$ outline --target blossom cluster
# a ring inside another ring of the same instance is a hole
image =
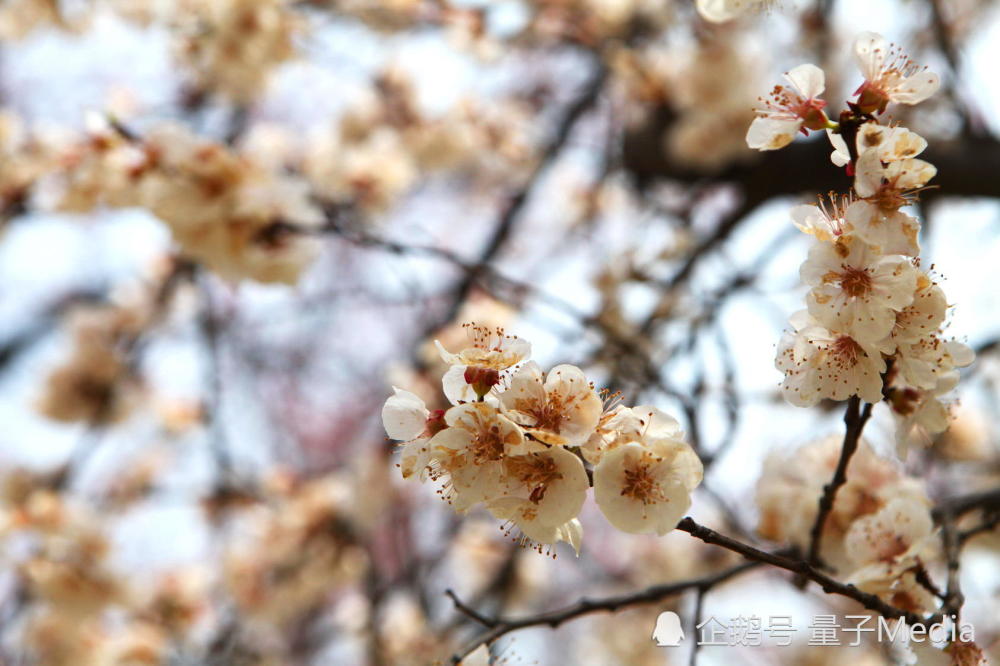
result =
[[[905,211],[936,173],[935,166],[918,158],[928,142],[903,126],[879,124],[877,117],[890,102],[913,104],[927,98],[938,87],[937,77],[916,65],[877,35],[865,32],[855,42],[856,60],[865,78],[836,124],[824,112],[822,71],[807,63],[787,74],[794,90],[777,86],[747,134],[748,145],[766,151],[787,145],[796,132],[826,129],[836,150],[830,159],[853,174],[853,191],[813,205],[800,205],[790,212],[797,227],[816,239],[799,274],[808,287],[807,308],[791,316],[792,329],[780,341],[775,365],[786,375],[781,389],[787,401],[800,406],[813,405],[823,399],[843,400],[855,395],[872,404],[886,399],[899,421],[898,438],[902,446],[915,436],[924,439],[947,428],[948,414],[939,397],[956,386],[959,368],[972,362],[973,354],[967,346],[943,335],[949,305],[932,272],[923,269],[919,257],[919,221]]]
[[[383,423],[390,438],[404,442],[400,466],[404,478],[431,479],[442,483],[441,495],[460,513],[482,503],[490,513],[520,531],[522,542],[550,545],[563,540],[579,551],[583,530],[578,517],[592,483],[596,503],[610,523],[625,532],[664,534],[674,528],[689,507],[691,493],[702,479],[702,463],[684,439],[678,422],[653,406],[626,407],[603,399],[578,367],[562,364],[545,373],[530,357],[530,343],[505,331],[467,324],[472,345],[454,354],[439,345],[441,356],[450,367],[443,377],[443,392],[453,406],[445,410],[429,410],[421,398],[398,387],[382,408]]]
[[[302,170],[318,194],[331,201],[348,204],[369,215],[385,213],[416,186],[423,175],[445,171],[468,173],[486,183],[505,180],[511,172],[528,166],[535,155],[519,126],[527,125],[531,110],[514,101],[484,105],[465,98],[437,117],[421,109],[413,79],[398,67],[390,66],[379,72],[371,88],[363,91],[331,126],[316,134],[302,160]]]
[[[104,527],[106,518],[58,490],[58,478],[21,469],[8,472],[0,482],[0,545],[17,576],[16,583],[26,599],[33,601],[32,610],[10,626],[19,630],[23,644],[38,663],[60,666],[91,664],[161,663],[168,655],[172,633],[187,632],[201,614],[205,603],[204,589],[183,575],[162,579],[146,589],[134,589],[113,569],[113,539]],[[105,622],[107,616],[117,611],[119,619],[114,623]]]
[[[301,29],[303,21],[291,8],[292,3],[287,0],[216,0],[212,2],[179,2],[174,20],[179,23],[178,32],[181,36],[177,47],[178,59],[191,70],[197,92],[217,92],[238,103],[246,103],[252,100],[264,86],[273,68],[294,56],[293,39]]]
[[[864,591],[875,594],[900,608],[921,614],[936,607],[935,597],[916,579],[920,563],[936,556],[940,546],[930,511],[930,503],[921,481],[905,474],[897,462],[877,455],[865,440],[861,441],[847,468],[847,481],[838,491],[830,514],[824,525],[820,554],[824,563]],[[810,548],[811,530],[819,510],[815,499],[822,494],[824,481],[831,477],[838,463],[842,439],[835,435],[804,445],[793,452],[774,452],[766,460],[757,487],[757,503],[760,513],[758,531],[764,538],[793,545],[805,552]]]
[[[199,137],[178,124],[159,124],[141,138],[124,135],[120,129],[97,119],[85,137],[61,150],[60,167],[49,172],[38,188],[48,194],[55,209],[72,212],[87,212],[99,206],[146,208],[168,226],[185,257],[198,261],[230,282],[248,278],[263,282],[294,283],[319,252],[319,240],[306,232],[321,226],[325,218],[320,208],[310,199],[310,188],[302,179],[269,167],[264,161],[236,151],[222,143]]]
[[[54,666],[163,664],[184,654],[197,664],[210,662],[212,627],[223,615],[238,611],[254,631],[240,642],[262,654],[285,654],[284,631],[330,602],[331,593],[349,590],[367,571],[368,559],[356,540],[366,527],[357,517],[358,484],[369,482],[336,472],[304,480],[285,470],[271,470],[253,491],[235,486],[217,489],[201,503],[207,521],[228,527],[217,562],[161,566],[140,576],[122,567],[115,532],[151,494],[163,468],[163,458],[156,465],[140,464],[120,473],[107,496],[102,494],[101,512],[66,490],[65,470],[45,473],[18,468],[0,475],[0,545],[20,599],[8,627],[34,663]],[[287,657],[274,656],[275,662],[287,663]],[[228,610],[219,609],[219,600],[225,600]]]
[[[530,110],[516,103],[484,109],[464,101],[437,118],[420,110],[410,79],[392,67],[379,76],[375,86],[333,124],[300,141],[289,132],[263,123],[249,128],[237,146],[196,134],[183,125],[163,121],[139,132],[116,119],[90,115],[85,132],[59,134],[26,128],[13,113],[0,111],[0,154],[9,159],[0,160],[0,221],[30,207],[83,214],[104,208],[144,208],[166,224],[185,259],[194,260],[232,283],[249,278],[258,282],[294,284],[317,257],[321,246],[318,233],[333,211],[349,210],[366,219],[387,213],[429,173],[444,171],[469,173],[483,186],[505,183],[535,159],[534,151],[512,116],[528,122]]]

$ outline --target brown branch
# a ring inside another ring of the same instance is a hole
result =
[[[659,140],[670,121],[670,114],[661,114],[645,126],[626,135],[623,148],[623,166],[640,186],[663,180],[692,184],[719,183],[735,183],[764,201],[783,196],[801,196],[835,189],[845,192],[852,184],[843,169],[834,166],[830,161],[831,146],[824,136],[798,141],[780,150],[755,154],[747,148],[746,159],[713,173],[695,170],[672,160],[663,151]],[[962,138],[956,140],[935,142],[921,154],[921,158],[935,165],[939,170],[933,182],[941,189],[924,192],[925,199],[946,195],[950,197],[975,196],[1000,197],[1000,182],[991,176],[1000,170],[1000,141],[990,137]]]
[[[782,553],[770,553],[753,547],[698,524],[691,517],[686,517],[677,525],[677,529],[688,533],[704,542],[722,547],[737,553],[749,560],[766,564],[792,572],[804,578],[818,583],[823,591],[829,594],[837,594],[854,600],[866,608],[877,612],[888,618],[905,618],[909,624],[926,622],[921,617],[888,604],[874,594],[863,592],[852,584],[843,583],[827,575],[805,560],[792,558]]]
[[[223,333],[220,317],[216,310],[213,295],[213,280],[209,273],[202,271],[199,277],[200,296],[202,300],[199,323],[207,354],[207,362],[205,370],[208,387],[208,402],[206,414],[209,450],[215,464],[217,480],[220,484],[233,473],[233,465],[226,431],[220,414],[223,400],[222,356],[221,341]]]
[[[821,566],[820,550],[824,526],[833,508],[837,491],[847,482],[847,468],[851,458],[857,449],[864,426],[871,415],[872,404],[866,403],[863,409],[859,411],[860,405],[860,398],[853,396],[849,399],[844,419],[846,428],[840,456],[834,475],[830,482],[824,486],[823,493],[819,500],[817,516],[810,533],[810,546],[807,559],[812,566]]]
[[[455,607],[458,611],[471,618],[477,622],[487,627],[492,628],[497,626],[499,621],[495,619],[484,616],[469,606],[462,602],[453,590],[448,589],[444,592],[452,601]]]
[[[759,566],[759,562],[750,561],[742,563],[711,575],[700,578],[652,586],[638,592],[591,600],[585,598],[568,607],[531,616],[516,620],[509,620],[486,618],[475,612],[477,619],[482,624],[484,620],[493,625],[490,629],[478,635],[451,658],[452,664],[460,664],[463,659],[482,645],[490,643],[509,633],[532,626],[548,626],[554,628],[570,620],[596,612],[615,612],[623,608],[644,604],[657,602],[689,590],[709,589],[753,568]]]
[[[961,531],[958,535],[960,545],[964,545],[969,540],[981,534],[993,531],[1000,523],[1000,512],[992,512],[988,517],[978,524],[970,528]]]
[[[903,618],[909,624],[928,623],[928,619],[888,604],[876,595],[862,591],[852,584],[841,582],[824,573],[806,560],[794,558],[782,552],[773,553],[761,550],[696,523],[691,517],[685,517],[675,529],[686,532],[706,543],[724,548],[741,555],[748,561],[713,575],[698,579],[654,586],[638,592],[594,600],[584,599],[566,608],[523,618],[519,620],[506,620],[482,617],[476,612],[477,620],[493,627],[479,635],[452,657],[452,664],[459,664],[461,660],[483,644],[488,644],[506,634],[526,627],[547,625],[554,628],[571,619],[594,612],[613,612],[625,607],[658,601],[688,590],[704,591],[759,564],[764,564],[785,570],[818,584],[825,593],[839,595],[853,600],[865,608],[876,612],[888,618]],[[930,618],[936,621],[940,615]]]
[[[972,493],[944,500],[933,509],[932,514],[936,521],[940,523],[949,515],[956,518],[975,510],[1000,510],[1000,487],[988,490]]]

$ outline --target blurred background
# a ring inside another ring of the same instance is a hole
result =
[[[920,107],[892,107],[890,116],[925,137],[938,175],[919,203],[923,268],[932,265],[953,307],[948,332],[978,351],[959,385],[953,429],[908,458],[901,473],[920,479],[933,502],[1000,484],[996,382],[1000,380],[1000,143],[998,55],[1000,8],[989,0],[816,0],[696,3],[685,0],[0,0],[0,664],[441,664],[482,628],[444,596],[447,589],[486,614],[514,617],[717,571],[739,560],[676,531],[662,538],[617,533],[588,504],[580,557],[563,544],[554,559],[517,546],[484,511],[457,517],[430,485],[402,481],[378,414],[393,385],[418,393],[432,409],[445,407],[436,338],[455,351],[465,342],[462,322],[496,325],[529,340],[541,365],[578,364],[595,384],[676,415],[707,468],[691,512],[698,521],[764,548],[780,547],[757,536],[756,487],[768,452],[781,451],[794,467],[796,447],[843,430],[839,404],[801,410],[783,403],[774,345],[806,294],[797,274],[809,244],[787,216],[791,206],[851,185],[820,132],[771,154],[749,151],[744,139],[755,105],[790,68],[807,61],[823,67],[834,114],[862,80],[850,56],[859,31],[878,31],[942,77],[941,91]],[[758,568],[710,591],[507,635],[483,659],[504,664],[668,664],[688,662],[690,648],[658,649],[650,639],[658,612],[675,609],[690,633],[697,601],[703,617],[792,615],[800,629],[791,647],[704,647],[697,656],[702,664],[893,664],[899,655],[874,641],[852,648],[807,646],[807,625],[814,614],[858,612],[855,605],[783,582],[781,573]],[[978,646],[1000,659],[1000,540],[986,510],[983,527],[964,546],[961,582]],[[894,457],[894,420],[881,404],[865,434],[879,455]]]

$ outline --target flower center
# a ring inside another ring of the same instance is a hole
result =
[[[831,346],[832,353],[843,366],[852,367],[857,363],[858,359],[864,352],[860,345],[850,336],[842,335],[835,340]]]
[[[480,430],[471,444],[470,448],[472,455],[474,464],[481,464],[496,461],[502,459],[504,455],[504,439],[499,425],[493,424],[487,428]]]
[[[553,482],[563,477],[558,471],[555,461],[551,457],[531,454],[513,457],[506,459],[506,472],[511,476],[519,480],[526,486],[532,488],[528,499],[536,504],[543,500],[546,490]]]
[[[855,297],[861,297],[865,296],[871,291],[872,285],[872,281],[871,277],[866,270],[853,267],[846,267],[840,277],[841,288],[848,296]]]
[[[652,471],[647,452],[639,461],[624,470],[624,481],[620,494],[645,504],[653,504],[668,501],[661,489],[659,484]]]
[[[873,197],[873,202],[877,205],[880,210],[887,212],[893,212],[910,203],[902,191],[891,185],[883,185]]]

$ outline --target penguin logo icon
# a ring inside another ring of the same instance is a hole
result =
[[[685,636],[681,624],[679,616],[674,611],[664,611],[658,616],[654,630],[652,635],[652,639],[658,647],[671,647],[678,646]]]

